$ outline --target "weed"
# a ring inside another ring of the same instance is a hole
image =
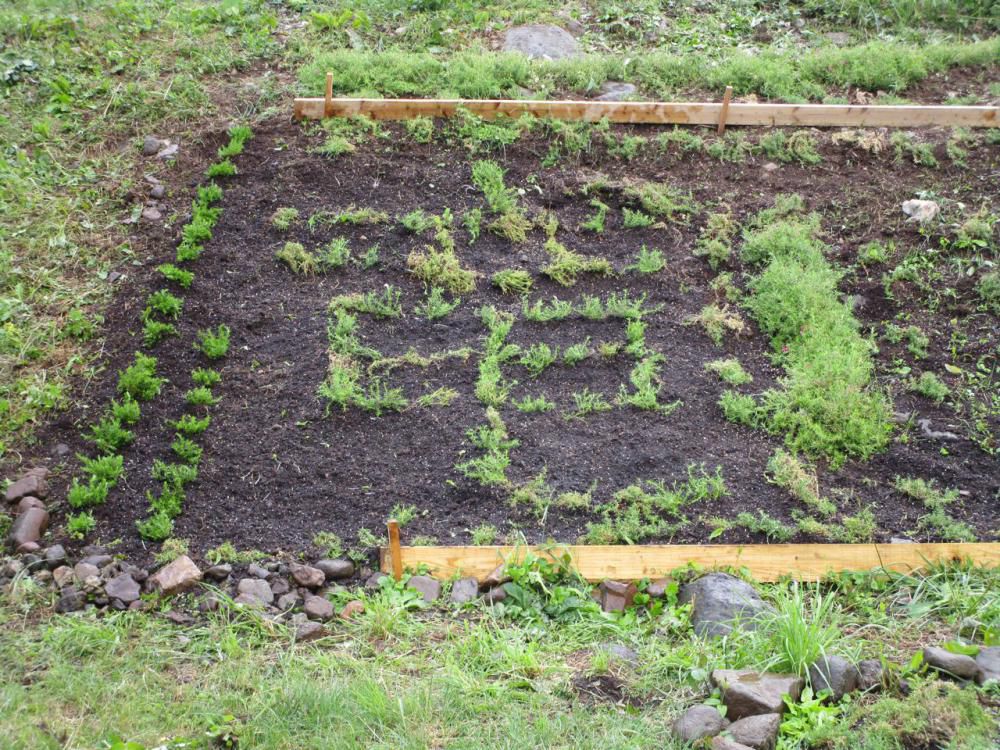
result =
[[[470,236],[470,243],[477,240],[481,232],[482,210],[478,208],[473,208],[466,212],[463,216],[462,222]]]
[[[96,520],[92,514],[86,510],[82,512],[68,515],[66,522],[66,530],[68,535],[73,538],[80,540],[84,539],[88,535],[96,528]]]
[[[308,220],[307,225],[311,231],[319,224],[334,225],[370,226],[386,223],[390,220],[389,215],[385,212],[369,208],[358,208],[352,204],[339,211],[320,210],[313,213]]]
[[[579,392],[573,392],[572,397],[574,402],[575,408],[564,413],[564,419],[580,419],[590,414],[610,411],[613,408],[604,395],[598,392],[591,392],[588,387]]]
[[[237,174],[237,170],[234,164],[228,159],[224,159],[212,164],[206,170],[206,177],[210,179],[218,177],[229,177]]]
[[[657,144],[662,151],[668,151],[671,147],[676,145],[683,151],[702,151],[704,144],[703,139],[695,133],[690,130],[681,128],[679,125],[675,125],[673,129],[661,132],[657,137]]]
[[[109,453],[90,459],[81,458],[81,471],[94,479],[106,482],[114,486],[123,474],[123,456]]]
[[[642,211],[632,209],[628,207],[623,207],[622,212],[623,228],[628,229],[648,228],[655,223],[655,219]]]
[[[418,234],[427,230],[435,226],[434,217],[427,214],[422,209],[417,209],[405,215],[400,218],[400,222],[406,230],[412,233]]]
[[[360,263],[363,270],[368,270],[378,265],[380,261],[379,252],[379,244],[377,244],[370,246],[362,257]]]
[[[820,496],[817,476],[814,468],[810,466],[791,453],[778,448],[769,460],[767,468],[768,481],[785,489],[808,508],[825,516],[832,516],[836,511],[836,506],[829,500]]]
[[[197,368],[192,371],[191,375],[192,379],[196,385],[210,388],[221,383],[222,377],[217,371],[205,368]]]
[[[1000,315],[1000,271],[994,271],[983,275],[980,280],[977,286],[977,290],[983,302],[987,308],[996,314]]]
[[[650,250],[644,245],[642,245],[636,261],[633,265],[626,267],[625,271],[633,270],[641,274],[649,274],[656,273],[662,270],[666,267],[666,262],[661,251],[657,249]]]
[[[169,263],[165,263],[156,268],[167,280],[177,284],[184,289],[188,289],[194,281],[194,273],[179,268],[173,264]]]
[[[405,128],[408,134],[415,142],[424,144],[430,143],[433,138],[434,132],[434,122],[432,118],[426,117],[417,117],[404,122]]]
[[[326,269],[337,269],[346,265],[349,261],[351,257],[351,252],[346,238],[336,238],[320,248],[317,253],[319,265]]]
[[[724,263],[728,262],[731,255],[731,243],[736,227],[731,212],[710,214],[695,247],[694,256],[707,258],[710,266],[714,270]]]
[[[405,505],[396,503],[390,511],[390,518],[396,520],[401,529],[417,518],[419,512],[416,506],[412,505]]]
[[[228,326],[221,324],[214,331],[210,329],[199,330],[197,333],[198,342],[195,346],[207,357],[212,360],[220,359],[226,355],[229,349],[231,332]]]
[[[498,534],[496,527],[488,523],[484,523],[476,527],[470,531],[471,541],[473,545],[480,546],[490,545],[494,543]]]
[[[806,131],[794,131],[790,136],[778,128],[761,137],[759,145],[767,157],[786,163],[796,161],[803,164],[812,165],[820,163],[822,158],[816,150],[815,139]]]
[[[170,336],[177,336],[179,333],[175,325],[171,323],[166,323],[150,319],[146,319],[143,325],[143,345],[149,348],[153,347],[161,341]]]
[[[600,257],[589,258],[570,250],[553,238],[545,243],[545,249],[550,258],[550,263],[540,269],[542,273],[563,286],[571,286],[576,283],[578,275],[585,273],[600,274],[606,276],[613,275],[613,269],[610,263],[606,258]]]
[[[559,356],[558,349],[554,350],[547,344],[540,342],[521,352],[520,364],[525,367],[533,378],[536,377],[549,366],[556,362]]]
[[[514,402],[514,406],[520,411],[526,413],[544,413],[550,411],[557,405],[540,395],[535,397],[526,396],[520,401]]]
[[[275,253],[275,257],[286,264],[294,274],[312,275],[318,271],[318,262],[316,256],[311,252],[306,250],[301,243],[288,241]]]
[[[167,539],[162,543],[160,551],[154,555],[154,561],[159,565],[165,565],[182,556],[190,554],[190,546],[187,540],[173,537]]]
[[[397,412],[402,411],[407,407],[408,403],[404,396],[401,388],[391,388],[387,386],[380,380],[376,378],[370,382],[366,391],[356,391],[354,395],[354,403],[364,410],[373,412],[376,417],[382,416],[383,413],[393,411]]]
[[[339,558],[343,556],[345,552],[345,548],[342,540],[340,536],[333,532],[327,531],[321,531],[314,535],[312,539],[312,545],[322,550],[323,557],[332,558]]]
[[[704,365],[704,369],[719,376],[720,379],[730,385],[736,386],[748,384],[753,381],[752,375],[746,372],[739,361],[733,357],[729,359],[720,359],[709,362]]]
[[[179,318],[183,307],[183,299],[177,297],[167,290],[160,290],[148,296],[146,306],[142,314],[142,320],[149,320],[154,313],[156,313],[168,318],[175,320]]]
[[[596,233],[603,233],[605,229],[605,221],[610,208],[608,205],[596,198],[591,200],[590,205],[597,210],[594,215],[580,224],[580,229],[592,231]]]
[[[352,153],[356,151],[356,146],[348,140],[345,136],[337,134],[333,134],[326,137],[322,144],[314,149],[315,153],[325,156],[333,158]]]
[[[459,395],[458,391],[452,388],[446,387],[441,387],[432,392],[420,396],[415,402],[417,406],[429,408],[430,407],[447,407],[457,399]]]
[[[101,452],[115,452],[132,443],[134,439],[134,434],[126,428],[112,415],[104,415],[97,423],[91,426],[87,439],[95,445]]]
[[[461,304],[461,298],[456,298],[449,302],[444,299],[444,290],[440,287],[432,287],[423,301],[415,306],[414,312],[430,320],[437,320],[446,316]]]
[[[946,384],[934,373],[930,371],[924,371],[917,380],[911,379],[909,386],[911,390],[932,400],[938,403],[943,402],[950,394],[950,390]]]
[[[722,346],[724,332],[729,331],[738,334],[742,333],[745,327],[745,322],[739,313],[730,312],[728,307],[720,307],[714,303],[706,306],[696,315],[685,321],[686,325],[697,324],[701,326],[717,346]]]
[[[730,163],[742,163],[755,152],[753,145],[742,132],[728,131],[722,137],[704,145],[704,150],[706,154],[720,161]]]
[[[137,401],[148,401],[158,395],[166,379],[156,377],[156,358],[136,352],[134,362],[123,371],[119,372],[117,391]]]
[[[489,407],[498,407],[506,401],[514,384],[504,382],[500,368],[500,364],[519,354],[519,347],[504,343],[514,321],[513,314],[498,311],[492,307],[484,307],[480,312],[481,318],[488,330],[485,341],[484,354],[479,366],[479,374],[475,388],[475,394],[478,399]]]
[[[918,519],[918,530],[927,534],[947,541],[970,542],[977,540],[975,533],[969,525],[958,521],[947,513],[947,508],[959,498],[958,489],[939,489],[933,479],[929,481],[918,478],[895,477],[894,484],[895,489],[903,494],[919,501],[929,512]]]
[[[524,215],[518,204],[516,191],[504,185],[504,170],[495,162],[487,160],[474,162],[472,169],[472,178],[477,187],[484,193],[487,203],[491,210],[498,217],[488,228],[515,243],[525,241],[527,232],[531,227],[531,223]]]
[[[183,462],[191,466],[197,466],[200,462],[202,454],[202,448],[191,439],[181,435],[177,435],[171,444],[171,448],[175,455]]]
[[[574,308],[571,302],[552,297],[551,302],[547,303],[543,300],[536,300],[530,307],[526,299],[522,304],[522,317],[526,320],[534,322],[547,322],[564,319],[573,313]]]
[[[402,314],[401,292],[392,285],[386,285],[381,295],[371,291],[363,294],[357,293],[334,297],[329,304],[329,308],[332,312],[337,309],[360,313],[369,314],[377,318],[384,319],[400,318]]]
[[[533,278],[529,272],[519,269],[505,269],[493,274],[491,280],[493,285],[500,289],[500,291],[506,294],[514,294],[525,295],[529,293],[533,284]]]
[[[638,202],[646,213],[671,222],[686,223],[697,208],[690,193],[685,193],[669,185],[651,182],[644,182],[634,186],[630,186],[625,189],[625,195],[629,198]]]
[[[770,542],[786,542],[794,536],[796,529],[783,523],[763,510],[759,510],[756,515],[750,512],[741,512],[733,519],[711,518],[706,521],[715,528],[710,535],[710,539],[714,539],[724,531],[735,528],[743,528],[752,533],[761,534]]]
[[[589,338],[582,342],[571,345],[566,348],[563,353],[563,362],[569,366],[573,366],[586,359],[590,356],[591,351],[589,343]]]
[[[280,231],[287,231],[299,219],[299,210],[293,207],[279,207],[273,214],[271,218],[271,223],[274,228]]]
[[[883,243],[874,241],[866,244],[858,249],[858,260],[862,265],[877,264],[885,263],[895,253],[895,245],[891,242]]]
[[[178,420],[171,423],[174,429],[186,435],[195,435],[203,433],[209,426],[211,419],[210,415],[206,414],[203,418],[198,418],[190,414],[185,414]]]
[[[491,405],[486,408],[487,424],[468,431],[467,435],[470,441],[483,455],[457,465],[456,469],[466,477],[477,480],[482,486],[506,486],[508,482],[505,472],[510,463],[510,451],[520,443],[515,439],[510,439],[505,426],[498,412]]]
[[[890,141],[894,149],[896,162],[901,162],[908,156],[915,165],[933,168],[939,167],[939,163],[930,144],[916,142],[910,134],[902,131],[897,131],[892,134]]]
[[[898,344],[905,340],[907,349],[915,358],[924,359],[929,355],[930,340],[918,326],[912,325],[903,328],[890,323],[886,325],[885,338],[890,344]]]
[[[754,427],[759,425],[763,415],[762,409],[753,396],[742,394],[732,390],[726,390],[722,394],[718,403],[726,419],[737,424]]]

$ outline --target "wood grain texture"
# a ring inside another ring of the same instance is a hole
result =
[[[511,547],[488,546],[422,547],[400,547],[400,557],[404,568],[414,569],[425,564],[434,575],[445,578],[455,575],[474,576],[482,580],[503,561],[522,559],[527,552],[540,556],[569,553],[576,569],[589,582],[608,579],[631,580],[657,577],[692,563],[704,568],[733,567],[746,568],[758,581],[775,581],[786,576],[805,581],[819,580],[829,573],[849,571],[867,571],[879,568],[906,573],[925,567],[927,563],[970,559],[978,565],[993,567],[1000,565],[1000,543],[942,543],[938,544],[774,544],[752,545],[674,545]],[[391,573],[392,557],[382,550],[382,570]]]
[[[526,114],[565,120],[596,122],[604,118],[619,123],[717,125],[726,105],[719,103],[677,103],[631,102],[501,100],[364,99],[334,98],[326,116],[366,115],[375,119],[402,120],[418,117],[450,117],[461,107],[488,120],[500,115],[515,117]],[[725,125],[847,127],[911,127],[933,126],[1000,127],[1000,108],[981,106],[944,106],[898,105],[888,106],[803,104],[731,103],[726,111]],[[294,102],[294,116],[298,119],[321,119],[328,106],[325,98],[297,98]]]

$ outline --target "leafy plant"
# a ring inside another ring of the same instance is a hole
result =
[[[474,479],[484,486],[503,486],[507,484],[506,470],[510,463],[510,451],[520,443],[515,439],[511,439],[499,414],[491,405],[486,408],[487,424],[468,430],[467,435],[473,446],[482,451],[482,455],[456,465],[456,469],[468,478]]]
[[[194,278],[194,273],[189,271],[184,270],[170,263],[165,263],[157,267],[157,270],[168,280],[185,289],[190,288]]]
[[[210,329],[199,330],[197,333],[198,342],[196,346],[205,356],[212,360],[220,359],[226,355],[229,349],[231,332],[228,326],[221,324],[214,331]]]
[[[504,269],[494,274],[491,279],[492,283],[502,292],[506,294],[514,294],[525,295],[529,293],[533,284],[533,278],[529,272],[519,269]]]
[[[310,275],[316,273],[318,269],[318,262],[316,256],[305,248],[301,243],[288,241],[275,254],[276,258],[284,263],[296,274]]]
[[[287,231],[299,219],[299,210],[293,207],[280,207],[272,214],[271,223],[274,228],[280,231]]]
[[[626,267],[625,271],[632,270],[642,274],[649,274],[656,273],[662,270],[666,267],[666,262],[661,251],[657,249],[649,249],[643,245],[634,264]]]
[[[414,309],[414,312],[430,320],[437,320],[446,316],[461,304],[461,298],[456,298],[449,302],[444,299],[444,290],[440,287],[432,287],[423,302],[418,304]]]
[[[119,372],[119,376],[117,389],[119,393],[125,394],[136,401],[148,401],[158,395],[166,379],[156,377],[156,358],[136,352],[134,362],[123,371]]]
[[[720,359],[709,362],[704,365],[704,369],[719,376],[720,379],[729,384],[736,386],[748,384],[753,381],[753,376],[744,370],[738,359],[732,358],[728,359]]]

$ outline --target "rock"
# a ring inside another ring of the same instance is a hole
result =
[[[38,508],[43,510],[47,509],[45,505],[41,500],[32,496],[27,496],[19,500],[15,508],[15,514],[20,514],[25,512],[31,508]]]
[[[601,648],[616,660],[632,667],[638,666],[639,660],[638,653],[631,648],[622,644],[614,643],[608,643]]]
[[[979,666],[974,658],[963,654],[955,654],[943,648],[935,647],[925,647],[923,651],[923,660],[926,665],[937,671],[956,678],[966,680],[978,679],[980,671]]]
[[[149,603],[141,599],[131,603],[128,608],[129,611],[145,611],[149,609]]]
[[[58,458],[64,458],[71,453],[71,449],[67,444],[63,443],[58,443],[53,447],[52,452],[53,455]]]
[[[291,569],[292,576],[298,585],[313,589],[318,588],[325,583],[326,577],[323,571],[314,567],[303,565],[293,565]]]
[[[45,552],[45,560],[50,569],[54,569],[61,566],[65,565],[67,558],[65,549],[62,545],[56,544],[47,548]]]
[[[195,621],[191,615],[181,611],[171,609],[164,614],[165,619],[175,624],[183,626],[192,625]]]
[[[125,564],[122,568],[122,572],[126,572],[130,574],[135,581],[140,584],[146,581],[149,577],[149,573],[146,569],[130,564]]]
[[[849,44],[851,40],[850,34],[845,32],[825,32],[822,36],[833,44],[839,46],[843,46]]]
[[[148,221],[154,222],[162,220],[162,214],[156,207],[150,206],[143,207],[141,214],[142,218]]]
[[[327,580],[339,580],[352,577],[355,572],[355,566],[351,561],[342,559],[324,559],[315,563],[315,567],[323,572]]]
[[[48,496],[48,486],[44,475],[29,472],[18,480],[10,485],[5,492],[5,499],[8,504],[12,504],[16,503],[26,496],[31,496],[43,500]]]
[[[931,419],[924,418],[917,420],[917,424],[920,429],[923,436],[933,440],[954,441],[961,440],[961,436],[953,432],[935,430],[931,428]]]
[[[421,575],[417,575],[410,578],[407,582],[407,586],[420,592],[425,602],[434,602],[440,597],[441,591],[441,583],[437,580],[429,576]]]
[[[367,578],[364,587],[369,590],[376,590],[381,588],[383,579],[391,580],[390,577],[383,573],[379,572],[376,572]]]
[[[710,746],[711,750],[752,750],[751,748],[722,735],[718,735],[713,738]]]
[[[15,548],[28,543],[37,543],[48,526],[49,515],[46,510],[38,508],[30,508],[16,516],[9,533],[10,541]]]
[[[287,579],[283,578],[277,578],[269,583],[272,592],[276,597],[287,594],[291,589],[290,585]]]
[[[615,611],[622,611],[633,604],[634,597],[637,592],[637,588],[634,583],[627,583],[608,580],[602,582],[598,589],[598,600],[603,610],[608,612]]]
[[[162,568],[149,578],[149,585],[152,590],[158,590],[164,594],[174,594],[188,590],[200,581],[203,573],[187,555],[182,555]]]
[[[171,144],[167,142],[164,142],[165,145],[156,153],[156,158],[160,160],[169,160],[175,158],[179,150],[179,146],[176,144]]]
[[[105,592],[109,598],[121,600],[124,604],[128,604],[140,598],[140,588],[138,583],[127,573],[123,573],[108,581],[105,587]]]
[[[279,610],[286,611],[290,610],[297,606],[299,601],[298,595],[293,593],[286,593],[278,598],[276,605]]]
[[[645,592],[652,598],[660,598],[664,596],[672,584],[671,579],[665,578],[660,578],[650,583]]]
[[[554,60],[581,56],[580,46],[572,34],[557,26],[541,24],[532,24],[510,28],[505,34],[503,52],[520,52],[528,57]]]
[[[76,578],[79,582],[83,582],[89,578],[97,576],[99,572],[97,567],[89,563],[83,562],[81,561],[74,566],[73,571]]]
[[[53,570],[53,580],[56,586],[60,589],[72,583],[74,579],[74,574],[73,569],[65,565],[62,565]]]
[[[198,605],[199,612],[204,613],[214,612],[218,610],[220,605],[220,600],[215,594],[209,594],[201,598]]]
[[[981,684],[991,680],[996,681],[1000,681],[1000,646],[994,646],[992,647],[981,647],[979,652],[975,659],[980,670],[979,681]]]
[[[673,724],[674,735],[683,742],[692,743],[704,738],[714,736],[720,733],[724,726],[724,720],[721,714],[715,707],[706,705],[696,705],[687,709]]]
[[[363,613],[365,610],[364,604],[358,600],[353,600],[348,602],[341,611],[339,616],[345,620],[349,620],[358,614]]]
[[[327,621],[334,616],[334,608],[332,603],[324,597],[318,596],[310,596],[305,601],[303,610],[307,617],[313,620]]]
[[[27,541],[17,546],[15,551],[19,554],[31,554],[39,552],[41,549],[40,543],[33,541]]]
[[[813,691],[815,695],[824,690],[830,691],[833,702],[839,702],[843,696],[857,690],[860,680],[860,673],[857,667],[849,661],[836,655],[822,657],[809,667],[808,671]]]
[[[238,594],[260,602],[261,604],[268,605],[272,604],[274,600],[274,595],[266,580],[258,578],[244,578],[239,581],[237,588]]]
[[[151,186],[149,193],[150,197],[157,200],[162,199],[165,195],[166,191],[165,187],[161,184]]]
[[[744,581],[724,573],[711,573],[683,586],[680,591],[679,602],[683,604],[693,602],[691,620],[695,632],[702,636],[721,636],[730,633],[737,622],[745,628],[754,628],[753,620],[756,616],[771,609],[759,596],[754,588]]]
[[[484,580],[482,584],[482,589],[491,589],[511,581],[513,579],[507,574],[505,565],[501,564],[490,573]]]
[[[911,199],[903,202],[901,206],[903,213],[910,217],[909,221],[915,221],[922,224],[926,223],[934,219],[940,213],[940,207],[936,202],[928,200]]]
[[[890,544],[913,544],[914,540],[904,537],[898,537],[894,536],[890,538]]]
[[[501,585],[488,590],[483,596],[484,603],[491,605],[497,604],[503,602],[507,597],[505,586]]]
[[[299,642],[308,642],[327,636],[326,629],[318,622],[308,621],[297,625],[295,633],[295,640]]]
[[[247,569],[247,575],[261,579],[265,579],[272,575],[270,571],[256,563],[251,563]]]
[[[774,162],[767,162],[762,166],[763,172],[770,173],[779,170],[779,165]]]
[[[151,156],[156,154],[161,149],[162,143],[159,139],[148,134],[144,139],[142,147],[142,154],[145,156]]]
[[[452,604],[463,604],[472,601],[478,597],[479,593],[479,587],[477,578],[462,578],[455,582],[452,587],[450,595],[450,600]]]
[[[27,554],[22,554],[21,561],[22,563],[29,573],[34,573],[45,567],[45,563],[44,558],[32,552]],[[40,549],[35,551],[40,552]]]
[[[239,594],[233,599],[233,603],[240,606],[252,609],[264,609],[267,605],[259,598],[251,594]]]
[[[112,556],[105,553],[98,553],[85,556],[80,561],[94,566],[100,569],[113,562]]]
[[[600,88],[601,94],[594,98],[598,101],[621,101],[634,96],[637,91],[636,86],[629,83],[613,81],[606,81]]]
[[[85,603],[85,599],[82,593],[72,587],[67,587],[62,591],[55,607],[56,613],[66,613],[76,611],[82,609]]]
[[[722,690],[724,703],[727,707],[727,718],[734,721],[745,717],[771,713],[780,714],[786,709],[783,696],[788,695],[795,701],[800,697],[804,682],[799,676],[785,674],[761,673],[750,670],[735,670],[722,669],[711,672],[712,682]]]
[[[774,750],[781,724],[781,714],[771,713],[747,717],[734,722],[726,730],[727,734],[736,742],[756,750]]]
[[[232,566],[229,564],[219,564],[208,568],[205,572],[205,576],[210,579],[217,581],[223,581],[231,575],[232,571]]]
[[[877,659],[867,659],[859,662],[857,666],[858,670],[858,689],[865,691],[874,691],[881,690],[885,685],[887,675],[887,671],[881,661]]]

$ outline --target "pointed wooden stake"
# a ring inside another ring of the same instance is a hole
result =
[[[329,71],[326,75],[326,82],[324,106],[324,117],[330,117],[333,113],[333,73]]]
[[[732,86],[727,86],[725,90],[720,114],[717,132],[720,136],[724,134],[728,115],[729,107],[733,89]]]
[[[400,541],[399,526],[398,522],[394,519],[388,521],[389,552],[391,563],[392,575],[396,581],[401,580],[403,572]]]

